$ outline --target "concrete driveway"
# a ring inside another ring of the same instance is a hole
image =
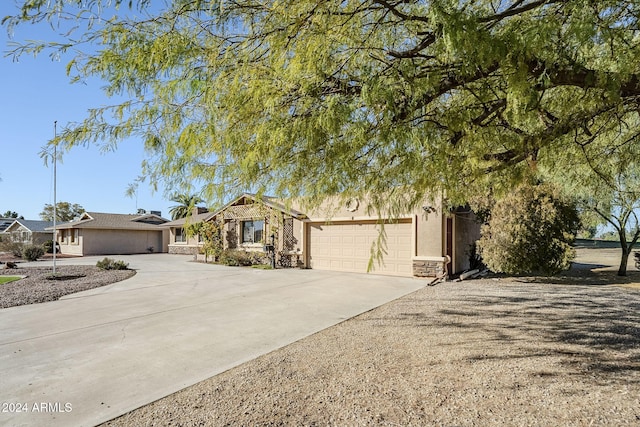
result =
[[[153,254],[113,257],[126,261],[139,272],[132,279],[68,296],[58,301],[0,310],[0,425],[24,426],[91,426],[103,422],[205,379],[425,286],[427,282],[415,279],[294,269],[270,271],[209,265],[190,262],[191,256]],[[81,259],[63,260],[58,263],[94,265],[100,257],[86,257]]]

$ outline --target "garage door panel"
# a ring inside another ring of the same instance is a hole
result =
[[[346,222],[327,225],[311,225],[309,239],[310,262],[311,268],[366,273],[369,262],[372,244],[377,241],[379,234],[378,226],[373,222]],[[384,274],[408,276],[412,276],[411,247],[411,239],[412,233],[411,220],[385,225],[386,239],[386,253],[383,258],[384,262],[380,265],[375,261],[373,274]]]

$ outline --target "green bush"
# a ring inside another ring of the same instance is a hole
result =
[[[42,246],[33,245],[29,245],[24,247],[21,254],[22,258],[28,261],[35,261],[46,253]]]
[[[257,264],[261,264],[260,259],[261,254],[239,250],[233,250],[227,249],[222,252],[219,258],[219,262],[226,265],[231,266],[249,266]]]
[[[99,268],[105,270],[128,270],[128,263],[123,262],[125,261],[111,259],[106,257],[102,260],[97,262],[96,265]]]
[[[492,209],[488,223],[483,226],[481,238],[478,242],[478,248],[484,262],[492,271],[510,274],[527,274],[531,273],[554,274],[569,268],[571,261],[575,256],[575,250],[571,247],[580,223],[576,206],[564,199],[555,187],[545,184],[539,185],[524,185],[496,202]]]
[[[43,243],[44,250],[45,248],[46,253],[53,253],[53,250],[54,244],[53,240],[48,240]],[[59,248],[58,251],[59,253]]]

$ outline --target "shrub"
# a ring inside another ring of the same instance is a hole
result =
[[[21,254],[22,258],[28,261],[35,261],[41,257],[45,254],[44,248],[41,246],[33,245],[29,245],[24,247]]]
[[[105,258],[102,260],[97,262],[96,265],[99,268],[105,270],[128,270],[128,264],[123,261],[119,260],[114,260],[110,258]]]
[[[45,248],[46,253],[53,253],[53,250],[54,244],[53,240],[48,240],[43,243],[44,250]],[[56,253],[59,253],[59,247],[57,251]]]
[[[13,242],[11,238],[9,237],[4,240],[5,241],[0,242],[0,252],[5,252],[10,253],[17,258],[21,258],[23,252],[24,244],[20,242]]]
[[[227,249],[222,252],[219,258],[219,262],[226,265],[231,266],[248,266],[256,264],[255,257],[250,252],[239,250],[233,250]]]
[[[483,261],[483,260],[478,251],[477,243],[474,243],[469,246],[468,254],[469,266],[470,270],[478,269],[479,270],[483,270],[486,266]]]
[[[482,227],[481,238],[478,242],[478,248],[484,262],[492,271],[513,274],[526,274],[531,273],[554,274],[569,268],[571,260],[575,257],[575,251],[571,246],[580,223],[575,204],[565,201],[555,187],[545,184],[539,185],[524,185],[496,202],[491,211],[489,222]]]

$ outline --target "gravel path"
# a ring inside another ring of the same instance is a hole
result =
[[[273,426],[278,425],[331,426],[613,426],[640,426],[640,291],[613,286],[589,286],[531,283],[526,280],[487,279],[428,287],[235,368],[104,424],[110,426]]]

